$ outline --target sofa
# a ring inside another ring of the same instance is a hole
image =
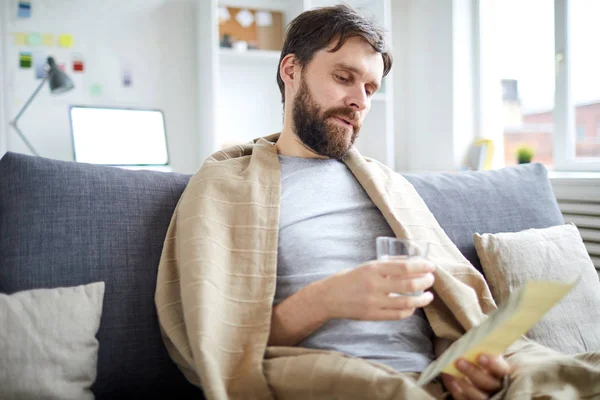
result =
[[[103,306],[97,337],[99,344],[96,378],[91,389],[97,399],[171,398],[177,390],[180,399],[203,399],[201,390],[188,383],[169,356],[161,338],[154,301],[157,269],[165,236],[173,211],[191,175],[143,170],[129,170],[113,167],[54,160],[9,152],[0,159],[0,293],[9,294],[36,288],[50,288],[80,285],[100,281],[105,283]],[[564,223],[544,168],[541,164],[526,164],[493,171],[473,171],[404,175],[415,187],[450,238],[471,263],[481,271],[481,266],[473,241],[473,233],[517,232],[530,228],[543,228]]]

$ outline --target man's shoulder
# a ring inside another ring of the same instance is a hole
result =
[[[183,200],[191,198],[197,199],[205,196],[221,198],[223,196],[227,197],[234,193],[238,190],[241,181],[244,181],[243,172],[248,166],[250,160],[250,156],[242,156],[242,157],[227,159],[209,161],[207,160],[193,176],[189,180],[182,194],[181,199]]]
[[[197,180],[225,179],[239,176],[243,171],[247,169],[251,159],[251,155],[244,155],[233,158],[225,158],[219,159],[213,158],[207,159],[196,173],[191,178],[190,183]]]
[[[203,164],[199,169],[191,178],[188,183],[188,189],[192,188],[204,190],[208,189],[221,191],[224,190],[235,190],[236,186],[244,182],[256,181],[257,177],[262,174],[252,174],[247,172],[251,170],[256,172],[264,168],[263,162],[270,158],[265,156],[271,152],[257,151],[272,146],[279,134],[275,134],[262,138],[256,139],[248,143],[231,146],[216,152],[204,160]],[[254,157],[258,161],[251,167]]]

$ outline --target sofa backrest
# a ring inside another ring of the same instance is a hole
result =
[[[455,173],[415,174],[404,174],[405,178],[410,181],[422,197],[448,236],[475,268],[482,272],[481,264],[474,246],[473,233],[481,233],[517,232],[531,228],[544,228],[565,223],[548,178],[547,171],[542,164],[534,163],[508,167],[499,170],[487,171],[468,171]]]
[[[104,280],[106,289],[100,328],[97,336],[100,343],[97,380],[92,389],[98,399],[171,397],[176,389],[184,389],[180,398],[201,399],[200,391],[188,383],[168,356],[160,335],[154,302],[157,269],[166,232],[176,205],[190,177],[184,174],[126,170],[117,168],[53,160],[8,152],[0,161],[0,292],[8,293],[35,288],[79,285]],[[511,231],[552,226],[563,222],[543,166],[533,164],[494,171],[420,175],[405,175],[422,196],[448,235],[471,262],[480,269],[472,238],[473,233]]]
[[[136,398],[171,398],[178,388],[191,392],[189,398],[202,398],[199,390],[189,384],[169,357],[161,338],[154,304],[157,270],[166,231],[176,204],[189,179],[187,175],[149,171],[133,171],[116,168],[52,160],[11,153],[7,153],[0,161],[0,292],[7,293],[34,288],[81,285],[97,281],[105,281],[105,294],[99,332],[98,376],[92,389],[97,399]]]

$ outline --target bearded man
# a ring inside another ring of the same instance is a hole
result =
[[[559,386],[573,388],[574,398],[597,391],[600,374],[598,354],[587,354],[585,364],[580,358],[564,356],[522,338],[503,357],[482,353],[475,364],[460,359],[455,366],[465,375],[460,378],[445,375],[422,388],[414,384],[420,373],[452,342],[483,320],[496,307],[485,280],[449,240],[414,188],[405,179],[374,160],[363,158],[353,145],[368,114],[373,96],[393,64],[381,30],[347,5],[310,10],[297,17],[289,26],[276,76],[285,109],[282,132],[213,154],[191,179],[178,204],[166,238],[158,274],[156,301],[160,325],[168,352],[189,381],[201,387],[208,399],[433,399],[451,395],[456,399],[484,399],[519,393],[525,398],[548,398],[556,389],[556,382],[544,382],[539,368],[555,372]],[[376,261],[375,239],[381,235],[425,240],[431,243],[430,261]],[[559,374],[567,367],[586,376],[582,381]],[[417,296],[389,296],[393,293],[420,292]]]

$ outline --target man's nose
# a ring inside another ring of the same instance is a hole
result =
[[[359,112],[364,110],[368,107],[368,103],[369,99],[364,89],[362,88],[353,88],[351,92],[348,96],[346,100],[346,105],[354,110]]]

